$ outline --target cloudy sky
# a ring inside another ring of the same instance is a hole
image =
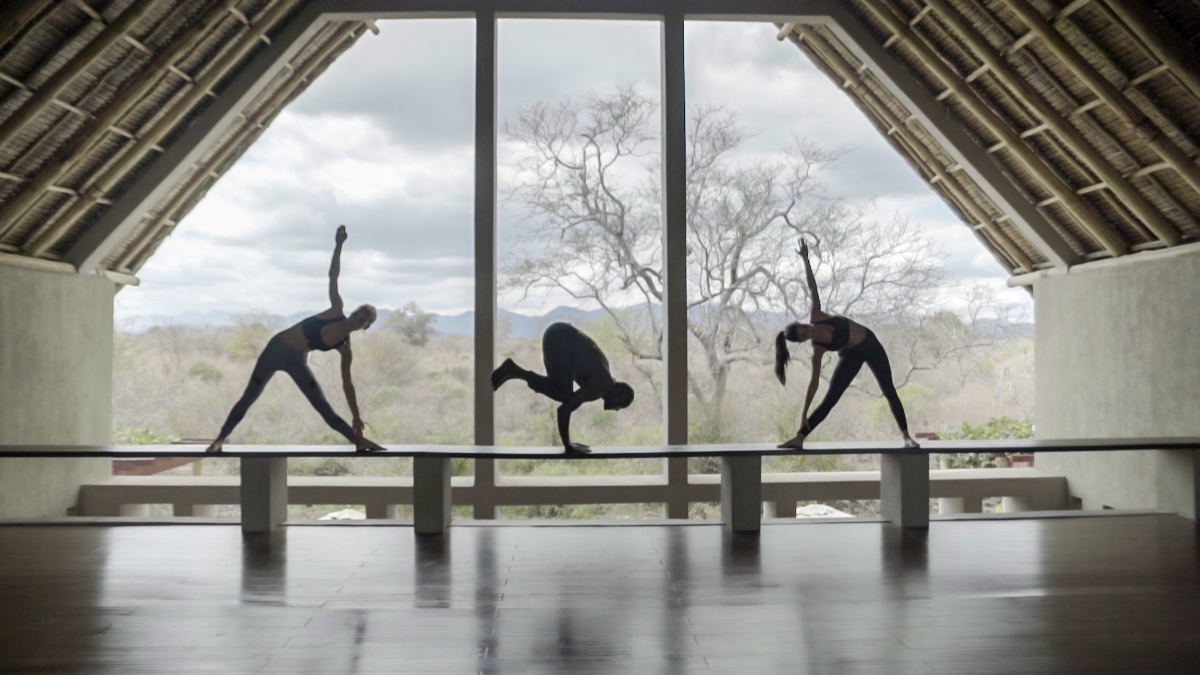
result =
[[[327,270],[336,224],[347,224],[350,234],[343,260],[342,292],[348,304],[370,302],[389,309],[415,300],[425,309],[449,314],[470,309],[472,293],[473,23],[468,20],[380,21],[381,35],[367,34],[284,112],[239,163],[225,175],[140,272],[141,287],[123,289],[116,300],[119,318],[187,312],[269,310],[280,315],[326,307]],[[690,23],[686,34],[688,103],[712,102],[736,111],[755,136],[742,149],[767,156],[786,144],[792,131],[848,152],[828,178],[833,192],[854,199],[875,198],[880,217],[899,213],[921,223],[943,244],[947,276],[962,282],[980,280],[1003,289],[1004,272],[971,234],[876,132],[845,95],[814,68],[794,45],[776,42],[774,26],[754,23]],[[504,20],[499,29],[499,116],[503,121],[525,103],[607,93],[626,85],[653,94],[659,89],[658,25],[647,22]],[[526,301],[502,298],[501,304],[532,314],[548,310],[558,299]],[[502,205],[499,224],[502,240],[520,216]],[[1027,302],[1025,293],[1011,290],[1012,300]],[[513,156],[501,147],[501,162]]]

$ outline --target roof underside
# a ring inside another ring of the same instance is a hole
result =
[[[1200,11],[1195,0],[1076,0],[1064,5],[1043,0],[849,0],[848,5],[876,42],[907,68],[907,81],[946,109],[940,120],[914,108],[912,93],[874,68],[836,26],[783,24],[779,38],[791,40],[853,98],[891,143],[1012,273],[1178,245],[1200,238],[1200,168],[1195,163],[1200,122],[1200,75],[1191,39],[1200,33]],[[0,255],[54,261],[78,258],[70,253],[116,200],[145,176],[148,166],[174,143],[304,1],[298,0],[9,0],[0,7]],[[183,218],[291,100],[371,26],[355,21],[329,23],[316,32],[191,165],[97,258],[100,269],[135,273]],[[1001,197],[992,179],[981,178],[938,126],[950,123],[966,131],[1023,206]]]

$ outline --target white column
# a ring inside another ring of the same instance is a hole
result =
[[[662,158],[663,221],[663,410],[664,444],[681,445],[688,443],[687,350],[686,212],[686,111],[684,63],[684,24],[682,11],[671,10],[663,19],[661,63],[663,130]],[[668,458],[663,461],[669,487],[666,514],[667,518],[688,518],[687,490],[688,471],[686,458]]]
[[[416,534],[443,534],[449,526],[451,518],[451,472],[449,460],[441,457],[415,457],[413,461],[413,504],[414,530]]]
[[[912,453],[907,452],[902,454],[885,454],[881,456],[881,515],[899,526],[921,528],[928,527],[930,490],[929,481],[929,454],[920,452]]]
[[[1033,498],[1026,496],[1002,496],[1002,509],[1003,513],[1016,513],[1037,510]]]
[[[240,489],[241,519],[243,532],[267,532],[275,529],[286,520],[288,500],[287,471],[287,457],[242,457],[241,462],[241,478]]]
[[[739,456],[737,457],[722,457],[722,469],[721,496],[722,518],[726,527],[735,532],[758,532],[761,526],[762,508],[761,456]]]
[[[938,511],[940,515],[959,514],[964,513],[964,499],[960,497],[944,497],[938,499]]]
[[[494,445],[494,394],[490,382],[490,376],[495,364],[496,278],[496,19],[494,11],[481,11],[476,14],[475,166],[474,205],[475,231],[474,444],[483,446]],[[495,460],[476,459],[474,463],[474,519],[494,519]]]

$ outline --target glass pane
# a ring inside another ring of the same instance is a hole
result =
[[[379,21],[381,35],[365,34],[275,120],[271,126],[214,187],[140,272],[142,284],[118,295],[113,423],[119,440],[138,442],[213,438],[250,379],[257,357],[272,335],[330,306],[327,275],[337,225],[346,224],[348,232],[338,285],[348,313],[363,302],[378,307],[378,319],[368,331],[353,334],[353,378],[368,437],[380,443],[471,443],[472,324],[463,318],[473,304],[474,21],[470,20]],[[232,434],[232,443],[289,444],[345,443],[287,376],[278,372]],[[399,475],[411,472],[408,459],[335,458],[290,461],[290,473],[314,475]],[[333,409],[345,420],[352,419],[342,387],[338,352],[314,352],[307,361]],[[236,474],[236,461],[207,458],[200,469],[205,474]],[[470,462],[455,462],[455,473],[471,474]]]
[[[660,151],[660,28],[657,23],[625,21],[505,20],[499,22],[499,236],[501,333],[497,341],[498,360],[509,358],[530,371],[543,375],[542,333],[553,322],[568,322],[593,339],[606,355],[614,378],[629,383],[636,393],[632,406],[620,411],[605,410],[601,400],[584,405],[571,418],[572,441],[598,445],[661,444],[659,275],[661,243],[658,158]],[[504,445],[561,446],[556,420],[558,403],[514,380],[497,393],[497,440]],[[500,473],[527,475],[662,473],[662,460],[576,461],[500,461]],[[577,509],[576,517],[589,517],[595,510]]]
[[[1005,273],[956,216],[897,153],[840,86],[828,80],[791,41],[778,42],[775,25],[744,22],[690,22],[686,25],[689,159],[689,214],[690,376],[694,385],[689,407],[691,442],[781,442],[797,433],[812,369],[812,343],[787,343],[792,357],[783,387],[775,376],[775,336],[791,321],[810,323],[810,298],[797,246],[801,234],[809,241],[823,311],[846,316],[873,331],[890,359],[890,371],[912,433],[960,433],[965,423],[984,424],[992,418],[1011,418],[1027,430],[1032,413],[1032,329],[1018,317],[1031,306],[1027,295],[1004,287]],[[863,368],[810,440],[900,440],[897,422],[870,368]],[[765,458],[764,471],[856,470],[878,468],[878,457],[799,457]],[[827,393],[839,355],[826,353],[809,415],[814,415]],[[718,461],[692,460],[692,472],[718,472]]]

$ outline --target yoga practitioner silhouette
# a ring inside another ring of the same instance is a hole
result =
[[[244,393],[232,409],[217,438],[206,450],[211,453],[219,453],[231,433],[277,371],[287,372],[328,425],[341,434],[360,451],[385,449],[363,436],[363,422],[360,416],[351,375],[352,354],[349,335],[354,331],[367,329],[376,320],[377,310],[369,304],[360,305],[348,318],[343,313],[343,302],[337,287],[342,246],[347,238],[345,226],[339,226],[335,238],[336,243],[329,275],[329,293],[331,308],[319,314],[307,318],[272,337],[259,357]],[[353,415],[353,426],[349,425],[331,407],[307,362],[308,353],[313,350],[328,351],[336,349],[340,354],[344,393]]]
[[[569,430],[571,414],[586,402],[603,399],[605,410],[620,410],[629,406],[634,398],[634,391],[628,384],[613,380],[605,355],[595,342],[570,324],[554,323],[547,328],[543,336],[543,357],[547,375],[543,376],[520,367],[511,358],[504,361],[490,376],[494,391],[511,379],[524,380],[532,390],[560,403],[557,413],[558,429],[566,451],[570,453],[590,453],[589,446],[571,441]],[[580,389],[573,389],[576,383]]]
[[[808,256],[807,242],[802,238],[799,252],[804,262],[807,283],[812,301],[810,324],[792,323],[777,335],[775,373],[781,383],[786,383],[786,367],[790,359],[786,341],[801,343],[811,339],[813,346],[812,371],[804,406],[801,426],[796,435],[778,447],[801,448],[806,437],[828,414],[852,382],[864,363],[872,370],[904,437],[905,447],[919,447],[909,434],[904,410],[894,385],[889,361],[885,350],[871,330],[845,317],[828,315],[822,311],[817,286]],[[808,411],[817,390],[823,357],[826,351],[837,351],[839,358],[824,399],[810,417]]]

